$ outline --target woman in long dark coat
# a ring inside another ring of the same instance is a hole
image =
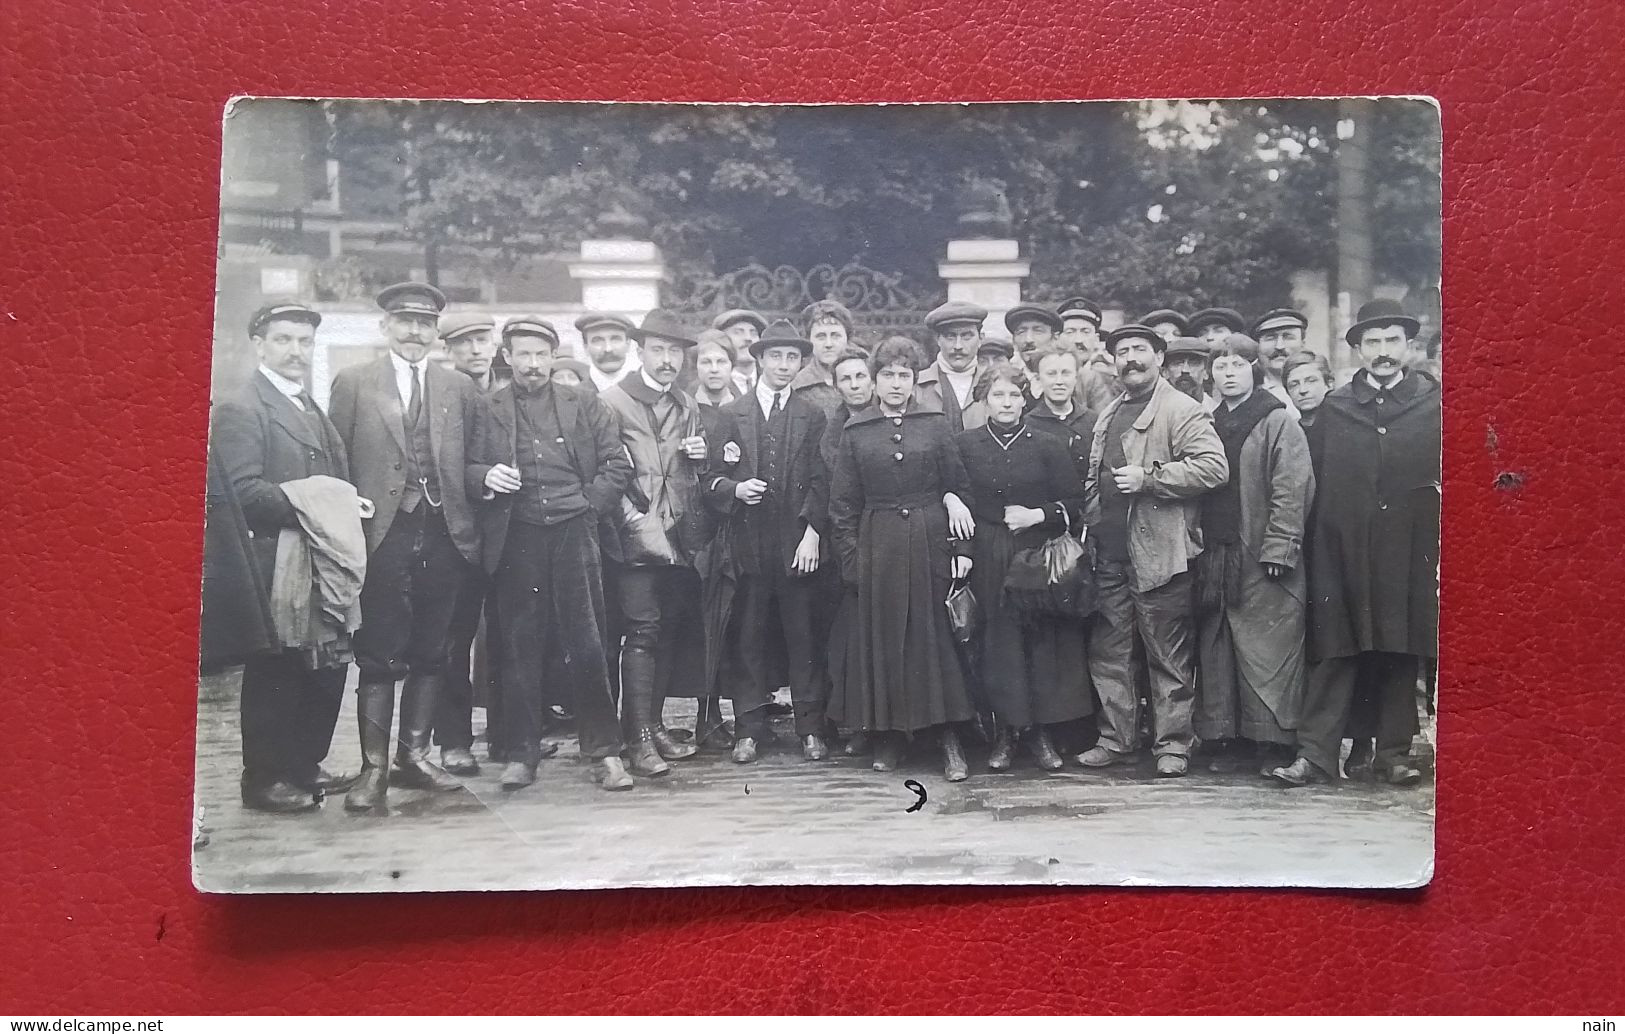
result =
[[[822,457],[832,476],[836,465],[847,421],[855,414],[871,406],[874,398],[872,374],[869,369],[869,354],[858,346],[848,345],[836,358],[830,369],[842,401],[829,415],[821,448]],[[855,654],[855,639],[860,633],[857,616],[858,603],[856,584],[842,584],[835,614],[831,624],[828,651],[832,698],[843,694],[848,658]],[[843,752],[850,757],[868,753],[870,746],[867,734],[858,730],[847,738]]]
[[[985,426],[960,433],[956,440],[970,480],[975,526],[971,588],[982,608],[984,622],[978,660],[979,682],[997,721],[997,735],[987,765],[996,772],[1011,767],[1017,739],[1023,739],[1041,768],[1054,771],[1065,764],[1051,741],[1049,726],[1080,719],[1094,712],[1087,671],[1086,639],[1082,620],[1020,614],[1005,603],[1003,587],[1013,556],[1080,525],[1083,489],[1067,447],[1054,435],[1029,427],[1023,411],[1029,381],[1024,370],[1002,361],[981,374],[973,396],[984,404],[990,418]]]
[[[877,350],[871,362],[877,403],[850,417],[838,453],[830,505],[831,528],[844,582],[857,590],[857,630],[828,714],[836,723],[870,734],[875,741],[875,770],[886,771],[896,766],[905,738],[934,729],[943,749],[944,774],[949,781],[963,780],[969,774],[954,724],[972,719],[973,710],[945,605],[952,577],[969,573],[968,478],[943,413],[918,407],[913,398],[915,375],[928,364],[923,351],[911,341],[887,340]],[[955,495],[953,520],[945,494]]]

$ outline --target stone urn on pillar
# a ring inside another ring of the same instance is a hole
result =
[[[946,283],[948,300],[971,302],[987,309],[989,314],[984,324],[984,332],[1002,335],[1004,314],[1021,301],[1022,283],[1031,272],[1031,263],[1021,258],[1019,242],[1013,238],[1013,222],[1007,198],[999,185],[988,180],[970,183],[961,193],[958,200],[957,236],[948,242],[945,260],[939,263],[939,274]]]

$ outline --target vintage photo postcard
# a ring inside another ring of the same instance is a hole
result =
[[[225,111],[201,624],[193,859],[196,885],[217,892],[531,889],[760,884],[981,884],[1416,888],[1433,874],[1441,452],[1441,126],[1429,99],[1276,99],[867,106],[637,105],[239,98]]]

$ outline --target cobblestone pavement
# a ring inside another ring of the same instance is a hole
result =
[[[514,794],[501,791],[492,763],[461,792],[442,794],[392,790],[389,816],[352,816],[332,797],[316,812],[287,816],[254,813],[240,806],[236,670],[202,680],[197,758],[195,881],[202,890],[255,892],[571,888],[637,885],[868,884],[918,883],[1320,886],[1415,886],[1432,874],[1434,794],[1433,782],[1408,790],[1344,782],[1339,788],[1274,789],[1255,774],[1156,780],[1149,763],[1100,775],[1074,766],[1051,775],[1029,766],[991,775],[971,751],[972,778],[949,785],[926,750],[897,773],[880,774],[857,758],[805,763],[789,738],[755,765],[737,766],[716,753],[673,764],[674,774],[613,795],[597,788],[568,738],[556,758],[543,761],[536,785]],[[347,692],[328,767],[358,769],[353,692]],[[918,799],[903,780],[918,779],[929,795],[920,811],[905,810]]]

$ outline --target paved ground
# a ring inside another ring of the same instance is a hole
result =
[[[788,746],[747,767],[710,754],[676,764],[674,774],[616,795],[598,789],[567,739],[559,755],[542,763],[538,784],[516,794],[501,791],[494,765],[450,795],[392,790],[389,816],[347,815],[337,797],[312,814],[277,816],[251,812],[240,806],[236,695],[237,671],[203,680],[201,687],[196,802],[205,842],[194,851],[195,882],[204,890],[253,892],[575,888],[633,885],[942,883],[1399,887],[1424,884],[1432,872],[1434,790],[1431,782],[1410,791],[1347,783],[1336,789],[1277,790],[1248,775],[1154,779],[1148,762],[1137,770],[987,773],[973,753],[971,780],[949,785],[926,753],[900,772],[880,775],[855,758],[807,764]],[[358,768],[353,693],[348,693],[329,767]],[[918,797],[902,784],[911,777],[927,788],[928,802],[916,813],[905,811]]]

